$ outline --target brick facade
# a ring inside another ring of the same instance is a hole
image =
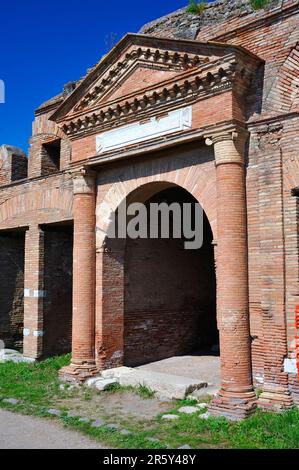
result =
[[[299,95],[298,91],[299,61],[299,2],[292,0],[271,2],[267,9],[253,12],[247,0],[221,0],[208,5],[201,16],[188,15],[182,10],[144,26],[140,35],[128,35],[79,82],[67,85],[62,93],[37,109],[30,146],[28,167],[22,151],[9,146],[1,146],[0,185],[0,290],[8,294],[0,296],[0,338],[20,348],[20,329],[24,327],[24,355],[37,359],[43,356],[68,351],[72,335],[72,364],[60,374],[69,380],[83,380],[101,369],[128,364],[134,365],[202,347],[200,337],[211,335],[211,342],[220,340],[222,386],[211,406],[211,412],[237,419],[248,416],[257,408],[280,410],[299,403],[299,383],[294,368],[296,354],[295,307],[299,304],[298,213],[299,162],[297,150],[299,138]],[[144,202],[163,194],[170,194],[176,188],[179,203],[183,191],[202,205],[207,219],[207,244],[200,253],[186,254],[177,245],[128,240],[110,241],[107,237],[112,218],[123,201]],[[124,126],[159,122],[186,109],[190,120],[182,113],[177,129],[135,142]],[[120,129],[129,135],[121,146],[110,140],[108,150],[100,146],[107,132]],[[202,262],[208,276],[200,282]],[[263,392],[257,401],[254,387]],[[17,260],[17,267],[9,262],[12,257]],[[217,317],[216,321],[215,274],[217,299]],[[60,330],[52,326],[54,321],[60,324]],[[154,272],[159,259],[160,271]],[[73,270],[71,255],[73,243]]]

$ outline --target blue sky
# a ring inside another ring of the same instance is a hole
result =
[[[64,84],[71,80],[75,80],[86,74],[86,69],[95,64],[107,50],[106,36],[115,33],[119,41],[126,32],[137,32],[143,24],[186,5],[188,0],[165,0],[161,1],[127,0],[102,1],[98,0],[74,0],[70,1],[60,0],[43,1],[31,0],[9,0],[1,3],[0,79],[4,80],[6,88],[6,104],[0,104],[0,145],[4,143],[19,146],[27,151],[35,109],[43,102],[60,92]]]

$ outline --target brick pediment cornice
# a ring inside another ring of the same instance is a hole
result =
[[[94,86],[74,108],[74,111],[80,111],[91,107],[102,98],[120,81],[123,76],[127,76],[132,70],[143,66],[159,71],[173,71],[182,72],[209,62],[209,58],[207,57],[194,54],[182,53],[151,48],[143,48],[139,47],[133,49],[128,53],[119,61],[111,67],[109,71],[96,86]]]
[[[93,69],[88,76],[54,114],[51,119],[57,122],[68,136],[80,135],[84,133],[129,122],[135,119],[138,112],[138,120],[150,117],[153,112],[156,116],[166,108],[179,106],[183,103],[199,100],[230,89],[237,79],[241,87],[247,87],[260,60],[240,48],[228,45],[210,43],[202,44],[195,41],[177,41],[129,35],[99,65]],[[153,81],[146,86],[138,88],[134,82],[134,73],[139,69],[150,69],[153,73]],[[125,86],[122,95],[122,87],[126,80],[131,80],[132,87]]]
[[[235,81],[239,80],[248,85],[251,79],[251,73],[242,66],[240,66],[233,60],[212,68],[194,72],[181,76],[167,84],[158,87],[152,90],[136,94],[125,100],[121,99],[113,103],[109,103],[92,112],[88,112],[84,115],[66,122],[63,126],[63,130],[68,136],[77,135],[90,131],[111,128],[111,124],[120,125],[124,122],[129,122],[136,119],[137,114],[139,120],[146,116],[150,117],[151,113],[157,114],[164,111],[164,107],[168,109],[179,106],[183,103],[190,103],[198,100],[202,100],[214,95],[231,89]]]

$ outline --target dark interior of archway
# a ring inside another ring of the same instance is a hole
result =
[[[219,336],[216,323],[216,286],[214,256],[214,252],[212,244],[213,237],[208,219],[204,215],[204,242],[202,248],[195,250],[186,250],[184,246],[185,239],[127,239],[125,259],[125,365],[130,366],[136,366],[174,356],[194,354],[201,355],[217,353],[217,347],[219,343]],[[165,202],[169,203],[176,202],[183,203],[196,201],[188,192],[181,188],[175,187],[160,192],[147,202]]]
[[[45,236],[44,265],[44,288],[47,294],[44,300],[44,328],[43,351],[43,357],[47,357],[59,354],[67,353],[71,351],[72,330],[72,288],[73,266],[73,224],[58,224],[56,225],[48,225],[43,227]]]
[[[10,232],[2,232],[0,236],[0,332],[0,340],[3,341],[6,348],[22,351],[23,345],[24,309],[24,261],[25,239],[25,232],[19,231],[14,231]]]

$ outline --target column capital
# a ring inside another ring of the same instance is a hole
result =
[[[214,127],[210,132],[205,135],[205,139],[206,145],[210,146],[214,145],[215,155],[215,161],[217,166],[221,164],[230,163],[235,163],[244,164],[244,156],[245,144],[248,138],[249,133],[245,128],[235,125],[229,125],[225,126]]]
[[[74,195],[79,194],[94,194],[95,190],[97,173],[87,168],[83,167],[75,170],[72,172],[73,184],[73,191]]]
[[[247,129],[240,124],[230,123],[231,124],[218,125],[211,127],[211,129],[205,133],[206,145],[211,146],[218,142],[227,140],[232,141],[241,140],[246,141],[248,137],[249,133]]]

